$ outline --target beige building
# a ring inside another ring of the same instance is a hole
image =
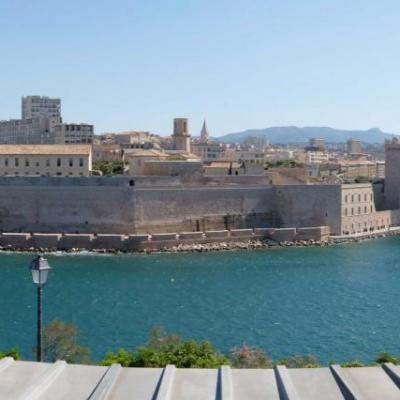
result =
[[[92,152],[93,162],[104,161],[110,162],[111,161],[122,161],[123,157],[123,151],[120,146],[120,145],[112,143],[94,143],[92,146]]]
[[[124,152],[124,160],[128,163],[129,167],[129,175],[140,176],[145,174],[145,163],[149,161],[159,161],[164,160],[168,158],[168,154],[161,152],[157,150],[149,149],[126,149]]]
[[[92,166],[92,159],[91,146],[87,145],[0,145],[0,176],[89,176]]]
[[[359,161],[347,160],[340,163],[340,171],[344,178],[348,178],[348,179],[360,177],[377,178],[384,178],[385,174],[385,161],[375,161],[361,160]]]
[[[211,142],[200,142],[192,144],[192,152],[199,157],[204,161],[214,161],[224,159],[227,146],[223,143]]]

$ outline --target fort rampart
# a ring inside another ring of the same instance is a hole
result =
[[[340,185],[292,185],[270,186],[265,177],[247,177],[245,182],[235,177],[204,178],[187,182],[178,177],[120,178],[95,177],[87,178],[0,178],[0,232],[27,232],[83,234],[149,234],[183,232],[187,233],[241,229],[268,228],[293,228],[323,226],[329,226],[333,233],[340,232],[341,217],[340,200]],[[67,242],[72,239],[62,238]]]

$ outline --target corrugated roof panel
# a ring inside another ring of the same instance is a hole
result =
[[[70,399],[79,400],[86,400],[88,396],[96,387],[106,371],[108,367],[94,366],[78,365],[68,364],[63,371],[54,381],[47,390],[40,398],[40,400],[72,400]]]
[[[219,370],[217,369],[177,369],[172,384],[171,400],[215,400],[216,398]]]
[[[232,369],[231,373],[232,375],[233,395],[234,399],[247,400],[280,400],[274,369]]]
[[[152,400],[164,369],[158,368],[123,368],[107,400],[129,400],[133,399],[142,400]]]
[[[375,400],[379,399],[386,400],[391,400],[400,399],[400,391],[386,372],[381,367],[364,367],[360,368],[342,368],[342,371],[348,379],[349,381],[365,400]]]
[[[344,398],[329,368],[319,368],[317,369],[306,368],[302,369],[288,369],[290,376],[300,398],[311,400],[343,400]]]

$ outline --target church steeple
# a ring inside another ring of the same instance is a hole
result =
[[[203,125],[201,131],[200,137],[200,141],[203,143],[207,143],[209,138],[209,134],[206,122],[206,120],[204,120]]]

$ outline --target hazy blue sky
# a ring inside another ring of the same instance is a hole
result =
[[[396,0],[245,0],[162,0],[155,1],[111,0],[0,0],[0,119],[18,118],[20,114],[20,99],[22,95],[37,94],[62,97],[64,119],[70,122],[89,122],[95,124],[97,133],[130,129],[147,130],[162,134],[171,133],[173,116],[189,117],[191,132],[198,135],[203,117],[207,119],[211,134],[218,135],[250,128],[260,128],[279,125],[321,125],[342,128],[362,128],[379,127],[387,131],[400,133],[400,2]]]

